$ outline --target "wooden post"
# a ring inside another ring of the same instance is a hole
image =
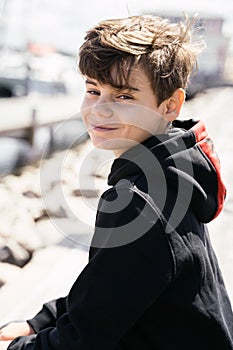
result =
[[[28,140],[31,146],[33,147],[34,145],[34,138],[37,126],[37,119],[36,121],[37,114],[37,110],[36,108],[32,108],[31,113],[31,126],[29,127],[28,134]]]

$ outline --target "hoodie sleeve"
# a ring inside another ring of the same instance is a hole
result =
[[[92,244],[95,254],[90,254],[90,260],[74,284],[68,296],[67,307],[67,313],[63,314],[58,320],[55,327],[48,328],[38,333],[35,338],[21,337],[14,340],[9,347],[9,350],[50,350],[54,349],[65,350],[87,350],[100,349],[104,350],[115,349],[127,331],[134,326],[146,310],[150,307],[169,285],[173,276],[174,267],[173,256],[168,242],[159,220],[156,220],[154,212],[146,207],[142,199],[126,190],[121,190],[120,196],[109,189],[102,198],[97,215],[95,233]],[[120,197],[124,205],[123,209],[119,207],[116,198]]]
[[[58,299],[52,300],[44,304],[41,310],[32,318],[27,320],[27,321],[34,330],[37,333],[46,328],[50,327],[54,327],[56,324],[57,319],[64,313],[66,312],[66,297],[63,297]]]

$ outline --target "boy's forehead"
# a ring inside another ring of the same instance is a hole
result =
[[[151,87],[152,85],[145,71],[141,65],[133,65],[130,67],[124,65],[120,67],[117,65],[113,64],[106,79],[106,76],[102,77],[101,73],[98,77],[98,73],[90,76],[85,76],[86,80],[86,84],[90,84],[98,86],[103,86],[110,87],[116,90],[129,90],[137,92],[142,90],[145,88]]]
[[[119,86],[112,85],[107,83],[108,84],[105,84],[100,81],[90,78],[87,77],[85,81],[86,84],[90,84],[96,86],[107,87],[116,90],[125,90],[140,91],[140,89],[135,86],[131,86],[130,84],[126,84]]]
[[[104,87],[105,86],[113,89],[120,90],[129,90],[137,92],[137,91],[141,91],[142,89],[151,85],[148,79],[143,79],[142,77],[135,75],[132,74],[132,76],[128,81],[124,81],[122,84],[117,84],[103,83],[103,82],[93,78],[87,77],[86,76],[85,83],[88,84]]]
[[[131,87],[133,91],[134,90],[140,90],[145,87],[149,85],[151,85],[151,83],[147,75],[144,70],[141,66],[133,66],[130,70],[129,76],[127,80],[124,85],[129,88]],[[115,73],[117,76],[117,71]]]

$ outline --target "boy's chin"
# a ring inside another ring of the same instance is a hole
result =
[[[138,144],[136,141],[127,139],[114,139],[101,141],[93,140],[92,138],[92,142],[94,146],[94,147],[105,150],[110,150],[114,152],[115,154],[122,153],[125,151]]]

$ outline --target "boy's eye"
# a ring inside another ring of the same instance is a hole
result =
[[[119,95],[116,97],[119,99],[125,100],[129,99],[133,99],[133,97],[129,95],[123,94]]]
[[[99,95],[100,93],[98,91],[94,90],[88,90],[85,92],[91,95]]]

